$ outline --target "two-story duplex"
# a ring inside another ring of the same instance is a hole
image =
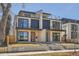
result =
[[[14,33],[15,39],[11,40],[14,42],[24,42],[22,43],[27,42],[38,42],[36,43],[41,42],[46,42],[44,43],[48,42],[52,43],[53,42],[62,42],[63,39],[61,38],[63,38],[65,34],[65,30],[62,30],[61,21],[57,19],[52,19],[51,16],[53,16],[49,13],[46,13],[41,11],[35,12],[23,11],[21,10],[18,15],[17,14],[15,18]]]

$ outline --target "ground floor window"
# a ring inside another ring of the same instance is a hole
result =
[[[60,41],[60,33],[52,33],[53,39],[53,41],[57,42]]]
[[[28,41],[29,33],[27,32],[18,32],[18,40],[23,41]]]

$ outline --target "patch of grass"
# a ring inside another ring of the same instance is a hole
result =
[[[14,47],[18,47],[25,46],[30,47],[28,46],[36,47],[41,45],[38,44],[14,44],[10,46]]]

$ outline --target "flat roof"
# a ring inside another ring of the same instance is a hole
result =
[[[28,11],[20,10],[19,13],[21,12],[28,13],[36,14],[38,12],[34,12]],[[52,15],[49,13],[43,12],[43,14]]]
[[[78,25],[79,21],[79,20],[73,19],[66,18],[62,18],[61,20],[63,24],[68,23],[77,23]]]

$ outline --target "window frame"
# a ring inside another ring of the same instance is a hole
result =
[[[29,19],[25,18],[27,19],[23,18],[18,18],[18,27],[21,28],[29,28]]]
[[[52,28],[54,29],[58,29],[56,30],[61,29],[61,22],[56,21],[52,21]]]
[[[40,22],[39,24],[40,21],[35,19],[31,19],[31,28],[35,29],[39,29],[39,28],[40,24],[39,26]],[[36,24],[35,25],[35,23],[36,23]]]
[[[29,40],[29,32],[22,32],[22,31],[20,31],[17,33],[17,39],[18,39],[18,41],[28,41]],[[27,33],[27,34],[26,33]],[[26,35],[25,35],[26,34]],[[21,37],[22,36],[22,37]]]
[[[50,20],[46,20],[43,20],[43,21],[42,25],[43,29],[50,29]],[[48,21],[48,25],[47,22],[47,21]]]

